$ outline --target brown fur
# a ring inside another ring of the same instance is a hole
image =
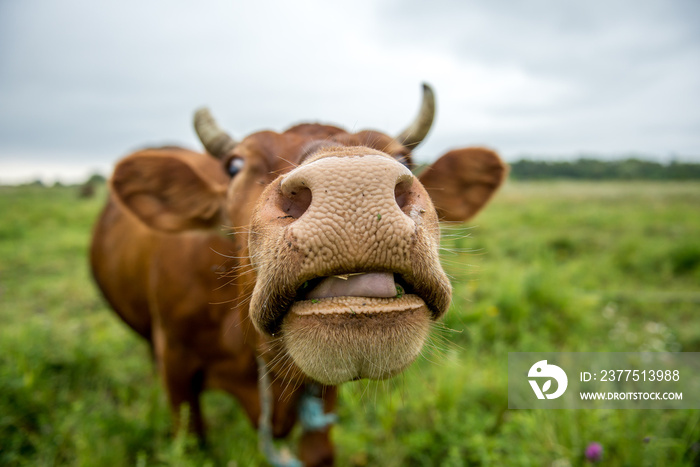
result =
[[[258,277],[250,262],[248,247],[249,233],[265,238],[268,230],[288,226],[294,220],[268,216],[250,232],[253,212],[264,213],[270,199],[277,195],[278,176],[288,172],[309,155],[309,147],[340,146],[365,146],[411,164],[410,151],[383,133],[368,131],[351,134],[333,126],[306,124],[293,127],[284,133],[260,132],[245,138],[221,163],[208,156],[180,149],[146,150],[135,153],[119,163],[110,182],[110,197],[95,227],[91,249],[91,262],[95,280],[118,315],[150,343],[175,415],[183,402],[191,405],[190,427],[203,437],[204,424],[199,403],[201,390],[218,387],[237,397],[255,427],[260,414],[256,354],[269,361],[274,402],[273,429],[275,436],[285,436],[296,423],[296,401],[309,378],[290,360],[283,337],[255,331],[248,303]],[[416,179],[408,206],[431,206],[428,192],[436,206],[448,206],[445,212],[471,214],[488,200],[506,170],[492,152],[474,164],[438,160],[436,172],[428,177],[427,193]],[[402,272],[417,284],[416,291],[429,305],[431,311],[411,312],[404,336],[423,333],[429,319],[437,317],[447,309],[445,286],[430,280],[434,261],[416,253],[410,268]],[[281,297],[264,320],[254,322],[257,328],[275,330],[281,325],[289,300],[300,280],[280,272],[269,284],[271,294]],[[328,430],[306,433],[301,437],[299,456],[308,465],[323,465],[332,462],[333,452]],[[393,321],[401,318],[400,313],[389,317],[352,317],[347,323],[359,333],[386,333]],[[416,237],[412,251],[431,250],[437,233],[436,212],[425,212],[424,235]],[[287,326],[313,330],[320,339],[336,321],[348,317],[333,316],[321,321],[305,316]],[[270,244],[264,244],[278,255],[266,261],[280,269],[294,265],[296,252]],[[473,168],[478,175],[476,192],[471,193],[470,175],[442,170],[443,165]],[[242,171],[230,180],[224,169],[232,156],[246,161]],[[336,387],[324,386],[322,395],[326,411],[332,411],[336,397]],[[455,207],[454,193],[467,200],[468,208]],[[453,151],[444,157],[460,159],[471,155]],[[372,326],[377,319],[385,320],[382,328]]]

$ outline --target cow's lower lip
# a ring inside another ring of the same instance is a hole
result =
[[[390,298],[364,297],[344,296],[295,301],[288,312],[301,316],[306,315],[326,315],[333,314],[338,315],[345,314],[354,315],[358,314],[389,313],[399,311],[413,310],[426,307],[425,303],[418,295],[409,294]]]
[[[289,355],[299,368],[308,376],[324,384],[333,385],[362,378],[377,379],[389,378],[402,371],[415,360],[427,338],[431,321],[431,314],[422,298],[413,294],[392,298],[360,297],[334,297],[294,302],[283,321],[282,328],[282,339]]]

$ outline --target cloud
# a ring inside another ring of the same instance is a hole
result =
[[[580,151],[610,154],[631,151],[662,155],[673,152],[700,157],[700,88],[696,85],[700,70],[700,4],[691,0],[657,1],[564,2],[535,0],[531,2],[479,1],[360,1],[344,4],[317,0],[254,2],[203,1],[99,2],[29,0],[0,3],[0,161],[41,165],[60,156],[69,164],[89,159],[106,165],[135,146],[177,142],[199,148],[190,125],[191,111],[203,104],[209,105],[222,123],[239,137],[260,129],[282,130],[297,121],[324,121],[355,129],[374,127],[396,134],[411,120],[419,104],[419,82],[429,80],[438,92],[438,116],[435,127],[418,156],[432,158],[450,147],[484,143],[512,157],[522,153],[573,155]]]

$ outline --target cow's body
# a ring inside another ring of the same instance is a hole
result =
[[[256,352],[259,337],[246,313],[247,301],[241,279],[241,246],[235,234],[222,225],[219,229],[191,229],[175,232],[165,232],[148,227],[120,203],[112,193],[96,225],[91,250],[91,262],[94,276],[108,302],[125,322],[148,341],[151,346],[176,417],[181,403],[189,403],[191,427],[202,437],[205,431],[198,397],[203,389],[221,389],[237,397],[253,424],[257,426],[260,414]],[[272,429],[275,436],[284,437],[298,419],[296,403],[305,388],[286,384],[284,380],[275,380],[272,389],[274,403]],[[223,193],[228,182],[219,162],[210,156],[181,149],[147,149],[136,153],[132,157],[176,157],[204,172],[212,183],[219,183]],[[320,433],[307,433],[308,438],[318,439],[309,453],[302,455],[307,458],[330,458],[332,451],[327,437]],[[335,388],[323,388],[327,411],[332,411],[335,398]]]
[[[182,403],[190,404],[192,428],[201,435],[205,433],[198,398],[204,388],[220,388],[236,396],[256,427],[261,412],[256,356],[266,361],[272,377],[273,431],[276,436],[286,436],[297,420],[296,404],[306,385],[320,380],[326,412],[335,405],[335,383],[362,377],[385,378],[403,369],[420,349],[430,322],[446,311],[450,295],[449,284],[437,261],[437,215],[457,221],[473,215],[486,201],[505,175],[498,157],[488,150],[472,149],[449,152],[423,176],[425,187],[401,164],[410,165],[410,146],[378,132],[348,133],[334,126],[299,125],[282,134],[261,131],[236,144],[224,140],[223,163],[212,156],[174,148],[139,151],[119,163],[111,180],[111,195],[94,232],[91,257],[94,276],[108,301],[125,322],[150,342],[175,414]],[[299,456],[308,465],[331,464],[333,456],[327,428],[303,433]],[[343,177],[353,173],[353,194],[346,193]],[[386,178],[388,186],[377,191],[375,185]],[[335,207],[330,210],[318,205],[325,199]],[[391,198],[368,198],[381,191]],[[364,290],[358,297],[348,287]],[[381,291],[397,289],[396,297]],[[345,216],[341,201],[351,209]],[[355,353],[342,362],[344,352]],[[326,217],[333,225],[323,228]],[[333,245],[318,244],[329,238]]]

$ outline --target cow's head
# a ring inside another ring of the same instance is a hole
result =
[[[221,171],[231,177],[224,195],[219,176],[207,176],[204,169],[191,169],[192,162],[163,157],[161,170],[153,164],[151,177],[126,174],[118,165],[112,183],[117,196],[138,216],[154,228],[173,231],[222,225],[232,226],[242,263],[238,266],[244,290],[240,301],[249,305],[248,315],[261,336],[261,346],[289,356],[305,375],[328,385],[360,378],[385,379],[403,370],[417,357],[426,339],[432,322],[445,313],[451,301],[451,286],[439,262],[439,219],[462,222],[475,214],[488,200],[504,178],[506,170],[496,154],[486,149],[462,149],[448,152],[416,178],[412,173],[411,151],[426,135],[432,123],[434,108],[432,91],[425,85],[423,105],[413,124],[395,138],[372,130],[352,134],[335,127],[316,124],[298,125],[282,133],[258,132],[237,142],[219,128],[206,110],[197,112],[195,126],[208,152],[219,160]],[[152,203],[129,203],[128,193],[143,192]],[[136,190],[133,180],[142,180]]]

